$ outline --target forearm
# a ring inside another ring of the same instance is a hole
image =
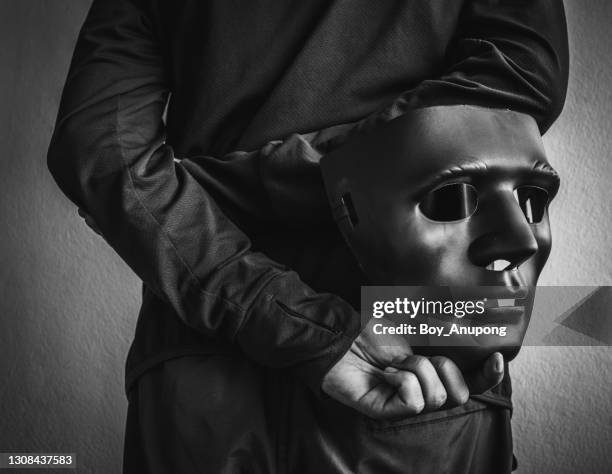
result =
[[[169,302],[183,321],[199,331],[234,342],[250,357],[264,365],[300,368],[304,376],[316,387],[329,366],[346,351],[359,329],[359,317],[350,305],[333,295],[314,293],[295,273],[261,254],[251,251],[249,238],[228,219],[207,192],[174,157],[171,147],[166,143],[162,116],[169,88],[159,53],[143,12],[128,0],[96,1],[80,36],[65,88],[48,159],[51,172],[68,197],[86,212],[106,240],[147,285]]]

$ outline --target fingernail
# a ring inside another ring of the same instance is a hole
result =
[[[395,373],[399,372],[399,370],[393,367],[387,367],[383,370],[387,373]]]
[[[495,363],[495,365],[494,370],[498,373],[502,373],[504,369],[504,365],[503,360],[502,358],[498,358]]]

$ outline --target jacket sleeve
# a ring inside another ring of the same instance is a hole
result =
[[[148,16],[135,0],[95,0],[80,33],[63,93],[58,117],[48,155],[48,167],[64,193],[90,217],[90,222],[133,270],[152,290],[169,302],[183,321],[196,330],[235,343],[253,360],[268,366],[294,368],[315,390],[319,390],[322,377],[350,346],[360,329],[360,317],[348,303],[331,294],[317,294],[302,282],[295,273],[251,249],[249,239],[222,212],[210,196],[174,157],[172,148],[165,142],[163,115],[169,89],[166,73]]]
[[[466,0],[462,9],[455,34],[448,48],[442,73],[434,77],[426,79],[402,94],[386,108],[363,121],[356,130],[365,130],[403,114],[406,110],[429,106],[466,104],[492,108],[507,108],[530,115],[537,121],[543,135],[560,114],[564,104],[568,84],[569,62],[567,28],[563,0]]]

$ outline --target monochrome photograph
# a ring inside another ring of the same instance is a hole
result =
[[[612,161],[612,34],[612,3],[595,0],[0,0],[2,196],[0,200],[0,472],[57,472],[147,474],[469,474],[612,473]]]

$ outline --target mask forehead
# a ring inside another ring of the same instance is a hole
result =
[[[432,107],[391,125],[379,142],[378,156],[372,151],[372,157],[362,167],[368,170],[364,175],[371,184],[373,179],[379,186],[396,194],[402,187],[410,196],[417,197],[437,184],[461,175],[470,176],[484,176],[488,179],[497,178],[522,179],[537,167],[547,163],[546,157],[536,123],[531,117],[506,110],[486,109],[475,116],[472,112],[473,107],[463,106],[441,108]],[[421,125],[421,114],[426,114],[426,127]]]

